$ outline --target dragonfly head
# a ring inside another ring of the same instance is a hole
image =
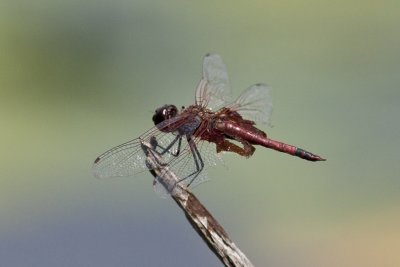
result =
[[[178,114],[178,110],[176,106],[172,105],[165,105],[155,110],[155,114],[153,115],[152,119],[155,125],[156,125],[166,120],[174,117]]]

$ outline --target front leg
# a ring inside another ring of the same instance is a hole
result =
[[[150,143],[152,148],[157,154],[161,156],[167,153],[175,157],[179,156],[181,147],[182,137],[181,135],[177,135],[173,141],[166,147],[161,146],[158,142],[155,136],[152,136],[150,139]],[[174,146],[176,142],[178,142],[178,146],[176,151],[174,152],[170,151],[173,146]],[[158,153],[157,148],[160,148],[161,152],[159,152]]]

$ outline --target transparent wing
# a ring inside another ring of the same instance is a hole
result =
[[[141,172],[146,169],[145,160],[145,156],[141,149],[140,138],[135,139],[115,147],[109,150],[98,157],[93,164],[92,171],[95,177],[102,178],[122,176],[130,176],[135,174]]]
[[[226,67],[221,58],[218,54],[207,54],[203,60],[203,76],[196,90],[196,104],[200,105],[204,107],[206,106],[212,110],[214,110],[222,106],[226,103],[230,101],[231,97],[231,93],[227,71]]]
[[[181,153],[183,154],[178,157],[172,158],[168,165],[170,170],[176,174],[181,180],[180,182],[192,188],[200,184],[209,180],[207,172],[207,168],[223,163],[222,159],[219,154],[216,153],[216,147],[214,143],[210,143],[201,139],[197,137],[193,140],[200,155],[200,158],[196,157],[195,153],[191,150],[188,142],[185,142],[185,146]],[[197,168],[202,164],[205,166],[200,170]]]
[[[158,152],[162,152],[162,148],[167,148],[177,138],[176,134],[169,132],[163,132],[158,130],[173,124],[178,127],[186,122],[186,118],[182,116],[178,116],[171,119],[167,120],[152,128],[138,138],[132,140],[117,146],[105,152],[96,159],[93,165],[92,170],[95,177],[102,178],[124,176],[131,176],[144,171],[148,169],[145,162],[146,158],[141,146],[141,142],[145,141],[148,143],[152,143],[152,139],[156,139],[158,144],[157,148]],[[172,153],[165,153],[162,158],[165,163],[169,162],[178,148],[178,141],[168,150]]]
[[[153,150],[159,154],[166,151],[165,149],[168,148],[167,152],[161,155],[161,160],[160,164],[164,164],[168,165],[169,169],[182,179],[181,182],[192,187],[208,180],[206,169],[209,166],[213,166],[222,161],[220,157],[216,152],[215,144],[204,141],[199,137],[191,136],[196,147],[200,155],[200,159],[193,154],[185,135],[181,136],[159,130],[165,128],[173,126],[178,128],[188,124],[190,118],[186,116],[179,116],[163,122],[152,128],[140,137],[115,147],[107,151],[98,157],[95,161],[92,169],[95,176],[99,178],[103,178],[123,176],[131,176],[149,169],[146,163],[146,156],[142,148],[142,142],[153,144],[157,143],[157,147],[156,145]],[[198,167],[201,161],[204,163],[204,168],[199,171]],[[182,137],[180,142],[179,137]]]
[[[270,119],[272,112],[273,107],[272,102],[272,98],[270,94],[271,88],[267,85],[262,83],[253,85],[248,88],[232,103],[228,107],[233,110],[237,111],[245,119],[254,121],[257,123],[270,124]]]

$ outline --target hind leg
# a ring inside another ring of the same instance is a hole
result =
[[[225,139],[221,142],[217,143],[217,153],[224,151],[233,152],[238,154],[242,156],[249,157],[254,153],[255,149],[251,144],[245,141],[240,141],[243,145],[243,147],[241,147]]]

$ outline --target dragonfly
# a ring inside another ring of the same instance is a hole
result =
[[[217,165],[221,161],[220,152],[231,152],[247,158],[253,155],[256,145],[275,150],[310,161],[324,161],[325,159],[301,148],[268,138],[265,132],[257,128],[255,124],[270,124],[272,109],[271,89],[268,85],[260,83],[248,87],[236,100],[232,101],[227,69],[221,57],[217,54],[207,54],[203,59],[202,77],[196,89],[194,104],[179,109],[174,105],[170,104],[162,106],[156,109],[152,118],[155,126],[150,129],[137,138],[117,146],[105,152],[95,159],[93,166],[93,174],[98,178],[136,175],[151,168],[146,164],[146,153],[142,150],[143,143],[150,144],[151,151],[159,156],[162,165],[166,166],[180,178],[179,182],[189,186],[194,186],[209,179],[205,167]]]

